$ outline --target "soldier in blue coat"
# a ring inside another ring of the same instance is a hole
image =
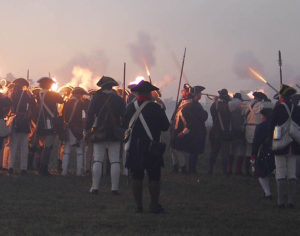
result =
[[[158,88],[145,81],[143,81],[131,90],[134,92],[138,92],[138,96],[136,101],[128,105],[124,118],[125,126],[128,127],[132,118],[139,106],[145,106],[138,117],[136,118],[132,129],[130,143],[126,149],[126,167],[131,171],[133,178],[133,195],[134,195],[137,207],[137,212],[142,212],[143,208],[142,197],[144,172],[146,169],[149,179],[149,189],[151,201],[150,206],[150,211],[153,213],[159,213],[163,212],[163,209],[159,203],[160,185],[161,168],[163,165],[163,160],[162,153],[154,154],[151,149],[151,145],[159,142],[161,132],[169,129],[169,122],[164,110],[162,109],[160,105],[152,101],[151,91],[158,90]],[[151,140],[146,130],[145,126],[147,126],[151,135],[153,140]],[[147,125],[143,124],[144,121]]]

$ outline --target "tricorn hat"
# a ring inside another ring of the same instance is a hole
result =
[[[218,91],[219,95],[220,98],[228,101],[230,100],[230,97],[228,93],[228,90],[224,88],[225,89],[222,89]]]
[[[254,98],[261,100],[268,100],[268,98],[264,93],[256,91],[256,92],[253,93]]]
[[[109,86],[113,87],[114,86],[118,86],[118,84],[113,78],[105,76],[101,76],[103,77],[98,81],[97,86],[102,87]]]
[[[150,92],[154,90],[159,90],[159,88],[158,88],[147,81],[141,81],[138,85],[131,89],[132,92],[136,92],[145,93]]]
[[[204,89],[205,91],[205,87],[201,86],[194,86],[192,89],[192,93],[195,95],[201,93]]]
[[[72,94],[75,95],[87,95],[88,94],[83,88],[79,87],[75,87],[72,91]]]
[[[238,99],[243,100],[242,97],[241,93],[235,93],[233,97],[233,98],[237,98]]]
[[[41,84],[52,84],[56,82],[51,78],[49,77],[43,77],[41,78],[37,81],[37,82]]]
[[[23,78],[18,78],[19,79],[15,79],[13,82],[14,84],[20,87],[25,87],[23,86],[28,87],[29,87],[29,84],[28,80],[27,80]]]
[[[279,94],[283,96],[284,97],[289,98],[298,92],[297,91],[297,90],[292,87],[288,86],[289,85],[282,84],[280,89]]]

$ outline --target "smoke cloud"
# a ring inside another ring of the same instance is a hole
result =
[[[154,51],[155,53],[155,47],[149,35],[142,31],[139,31],[137,37],[138,35],[136,42],[129,44],[129,46],[130,54],[134,62],[135,63],[140,67],[144,69],[146,65],[150,68],[155,65],[156,61],[155,60]]]
[[[176,80],[174,76],[169,75],[165,75],[163,79],[164,80],[159,81],[159,83],[157,83],[157,88],[158,86],[161,90],[163,89],[167,86],[172,83]]]
[[[234,57],[234,61],[233,70],[239,79],[248,79],[252,77],[250,72],[249,71],[249,67],[251,67],[257,71],[261,73],[263,72],[263,66],[259,61],[253,54],[254,53],[247,51],[249,52],[243,52],[238,54]]]
[[[80,86],[86,89],[97,88],[96,84],[99,79],[105,71],[108,65],[108,59],[103,51],[97,51],[87,55],[85,54],[80,54],[71,59],[68,63],[58,70],[56,74],[59,85],[60,86],[68,84],[74,86]]]

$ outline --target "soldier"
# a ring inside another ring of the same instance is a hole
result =
[[[0,119],[2,123],[3,121],[3,125],[6,125],[4,119],[7,115],[11,107],[11,102],[8,97],[1,93],[0,94]],[[2,137],[0,137],[0,151],[2,150],[3,142],[3,141],[6,137],[4,136]],[[1,86],[0,86],[1,89],[3,87]]]
[[[229,111],[230,111],[232,134],[232,139],[230,145],[230,153],[228,161],[228,174],[232,174],[232,173],[233,164],[235,160],[236,158],[235,169],[235,174],[241,174],[241,170],[245,153],[245,143],[244,122],[244,118],[242,112],[244,108],[245,105],[242,99],[242,95],[239,93],[234,94],[234,95],[232,100],[228,102]]]
[[[91,132],[92,127],[93,129],[92,140],[94,144],[93,147],[94,161],[92,171],[93,176],[92,179],[92,185],[90,191],[93,194],[98,194],[98,191],[102,173],[102,167],[107,148],[111,167],[111,181],[112,185],[111,190],[114,195],[119,195],[120,160],[120,149],[121,141],[123,138],[123,133],[121,127],[121,123],[125,110],[125,104],[123,99],[118,96],[116,92],[111,87],[119,85],[115,80],[109,77],[103,76],[96,85],[102,88],[97,91],[93,97],[88,110],[86,125],[85,130],[85,135],[88,136]]]
[[[296,160],[300,155],[300,144],[295,141],[296,140],[291,139],[289,143],[280,148],[276,148],[273,141],[273,148],[275,156],[276,175],[277,185],[277,205],[280,209],[285,207],[285,201],[286,183],[288,180],[288,208],[295,208],[296,182]],[[298,106],[293,105],[291,97],[296,93],[295,89],[287,85],[282,84],[279,94],[279,102],[275,107],[271,119],[271,127],[269,135],[270,140],[272,138],[276,125],[278,129],[283,129],[286,124],[289,124],[289,118],[300,126],[300,110]],[[279,137],[279,141],[280,140],[287,136],[283,132],[282,135],[284,137]]]
[[[275,168],[274,154],[272,151],[272,139],[269,138],[270,121],[272,110],[271,108],[264,108],[260,111],[261,115],[262,123],[256,126],[252,147],[252,151],[251,162],[255,169],[255,174],[258,178],[258,180],[264,192],[265,199],[272,199],[272,196],[269,183],[269,178],[271,174]]]
[[[137,207],[136,212],[139,213],[143,212],[143,182],[145,169],[149,178],[149,190],[151,202],[150,203],[150,211],[153,213],[161,213],[164,211],[162,207],[159,203],[161,167],[163,166],[163,148],[158,153],[154,153],[152,149],[160,149],[158,148],[154,148],[154,143],[159,143],[161,131],[166,131],[169,126],[169,122],[164,111],[159,104],[154,103],[152,100],[151,91],[159,89],[146,81],[141,81],[136,87],[132,88],[133,92],[137,93],[138,96],[136,101],[128,105],[124,119],[125,123],[125,126],[130,128],[131,132],[129,140],[126,144],[126,167],[131,171],[133,179],[133,193]]]
[[[32,95],[28,90],[29,82],[23,78],[19,78],[13,82],[15,85],[12,94],[11,93],[12,109],[13,119],[11,127],[10,142],[9,141],[10,146],[11,158],[9,165],[9,173],[12,174],[15,166],[17,151],[19,151],[20,155],[20,164],[21,174],[27,174],[28,158],[28,135],[30,132],[30,127],[32,116],[32,112],[36,107],[35,101]],[[17,148],[20,147],[20,149]]]
[[[265,94],[261,92],[253,92],[254,100],[250,102],[251,103],[247,106],[246,106],[243,112],[244,117],[245,121],[245,132],[246,146],[245,157],[246,155],[245,163],[245,167],[246,175],[250,175],[249,169],[250,167],[250,162],[252,147],[253,139],[256,126],[262,122],[261,119],[260,111],[264,108],[273,108],[273,106],[271,102],[270,102]]]
[[[64,105],[69,99],[71,95],[73,88],[74,87],[69,86],[65,86],[61,88],[60,88],[58,92],[62,97],[64,101],[64,103],[59,105],[58,108],[58,114],[59,118],[57,119],[61,119],[62,124],[63,122],[63,113]],[[63,142],[65,141],[65,129],[62,129],[58,131],[59,143],[59,153],[57,163],[58,161],[57,170],[59,173],[62,172],[62,163],[63,159],[64,151],[65,146]]]
[[[172,150],[171,152],[173,165],[173,169],[174,173],[177,173],[179,169],[183,174],[187,174],[187,168],[190,152],[189,154],[190,146],[190,140],[189,136],[184,135],[189,133],[189,129],[187,121],[185,116],[189,116],[192,111],[190,108],[192,107],[192,101],[193,103],[191,92],[192,88],[189,84],[185,84],[181,92],[181,99],[171,120],[172,125],[171,130],[171,146]],[[184,108],[189,107],[186,109]]]
[[[220,151],[221,152],[222,158],[222,168],[223,174],[227,175],[227,167],[229,152],[230,141],[231,137],[230,113],[228,106],[228,103],[230,100],[227,89],[223,89],[219,91],[218,90],[219,96],[212,105],[210,109],[211,114],[213,122],[213,125],[210,132],[211,150],[209,158],[209,174],[212,174],[216,159]]]
[[[205,122],[208,118],[208,114],[203,108],[199,101],[201,99],[202,93],[202,91],[206,88],[202,86],[193,86],[192,91],[193,101],[192,106],[194,122],[192,122],[191,129],[191,136],[193,132],[192,144],[193,143],[192,147],[194,147],[190,150],[189,167],[189,172],[193,174],[197,174],[197,167],[198,155],[203,153],[205,148],[206,132]]]
[[[41,90],[38,97],[38,113],[36,119],[37,130],[36,131],[36,143],[40,143],[42,147],[41,160],[39,172],[41,176],[47,176],[52,175],[49,173],[48,166],[49,162],[51,153],[55,139],[57,131],[60,127],[57,121],[58,113],[57,108],[57,104],[61,104],[64,102],[62,97],[56,92],[50,90],[52,86],[55,81],[48,77],[43,77],[37,81],[40,84]]]
[[[32,120],[30,127],[30,132],[28,138],[29,145],[28,162],[28,169],[31,170],[38,169],[40,165],[39,164],[39,158],[36,158],[35,160],[35,154],[38,152],[41,153],[41,149],[36,145],[35,141],[36,134],[35,136],[36,128],[35,124]],[[31,89],[31,91],[35,100],[36,103],[38,98],[40,90],[42,89],[39,87],[35,87]],[[35,118],[37,115],[37,110],[36,108],[33,112]],[[36,155],[38,157],[41,155]]]
[[[90,175],[91,173],[92,166],[93,160],[93,144],[90,140],[86,140],[86,142],[84,142],[84,172],[86,175]],[[88,95],[86,96],[84,96],[84,101],[86,109],[87,111],[89,106],[89,105],[93,96],[96,92],[96,90],[91,89],[89,90],[88,91]],[[86,122],[86,114],[84,114],[85,117],[83,119],[85,124]],[[84,126],[85,128],[85,125]]]
[[[70,155],[71,147],[75,147],[77,155],[77,168],[76,175],[81,177],[83,168],[83,113],[86,108],[83,99],[83,95],[88,94],[85,90],[79,87],[75,87],[72,92],[72,96],[64,105],[63,112],[62,110],[64,121],[66,127],[65,131],[66,135],[64,142],[64,149],[62,167],[62,175],[67,175],[69,159]]]

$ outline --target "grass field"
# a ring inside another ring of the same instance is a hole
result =
[[[121,184],[121,196],[113,196],[110,191],[110,178],[105,176],[101,184],[100,194],[96,196],[88,193],[91,182],[91,177],[62,176],[40,177],[32,173],[25,176],[8,176],[4,171],[0,177],[0,235],[300,235],[300,220],[299,207],[293,210],[287,209],[280,210],[273,208],[276,199],[270,201],[262,199],[262,192],[256,179],[247,177],[235,176],[224,177],[219,171],[213,176],[206,175],[207,158],[203,157],[199,163],[200,173],[196,176],[187,176],[171,174],[169,163],[163,171],[161,201],[166,210],[165,214],[156,215],[146,212],[142,214],[134,213],[134,204],[130,188],[127,184],[126,178],[122,175]],[[149,201],[147,187],[145,186],[144,197],[144,206],[147,210]],[[273,178],[272,189],[275,198],[275,182]]]

